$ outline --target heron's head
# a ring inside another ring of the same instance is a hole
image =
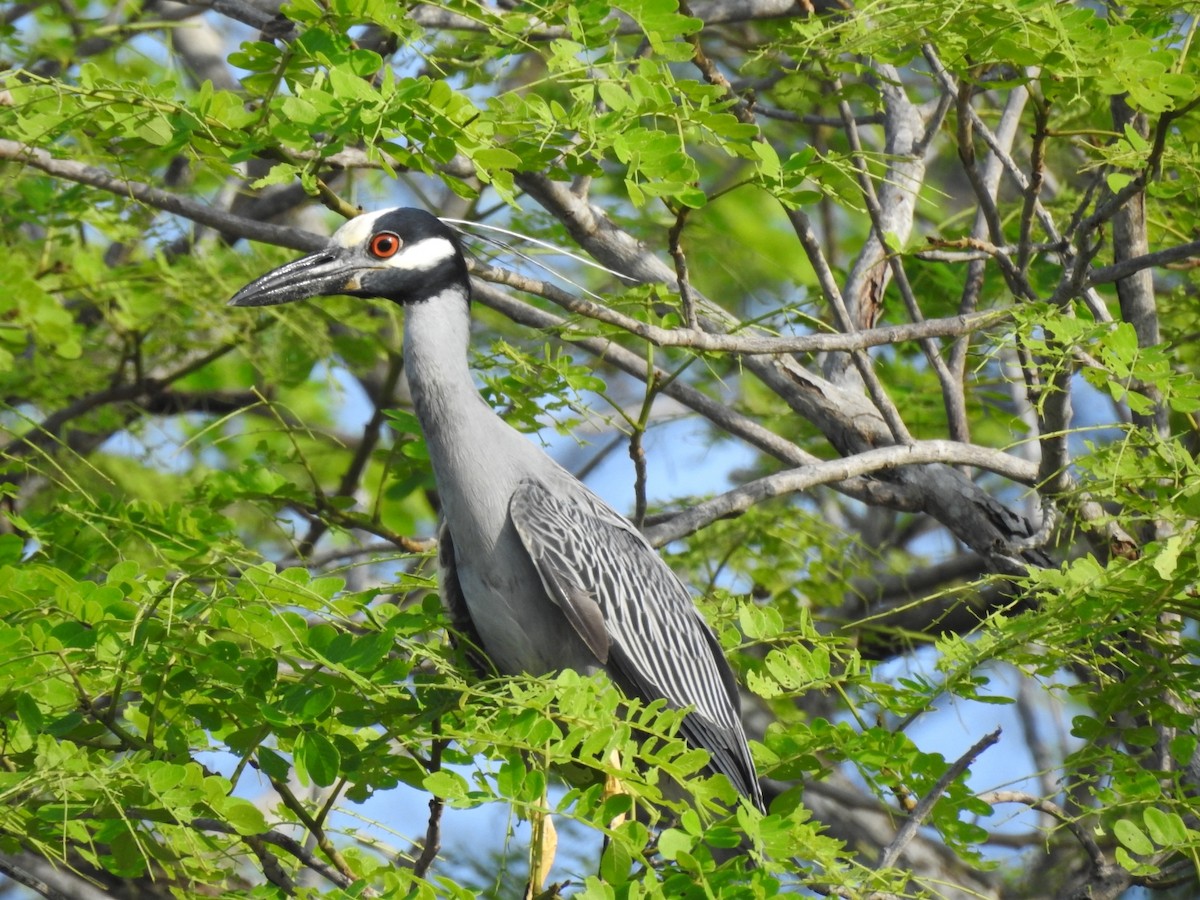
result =
[[[425,300],[455,283],[470,291],[466,265],[456,233],[436,217],[422,210],[401,207],[365,214],[348,221],[332,235],[328,247],[274,269],[240,289],[229,304],[242,307],[278,305],[312,297],[336,295],[389,299],[404,304]]]

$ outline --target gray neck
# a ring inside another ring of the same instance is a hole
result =
[[[455,519],[455,509],[475,508],[482,497],[500,496],[500,486],[550,462],[542,459],[542,452],[495,414],[479,395],[468,366],[469,310],[466,294],[460,287],[450,287],[430,299],[406,305],[404,337],[405,364],[415,409],[423,431],[448,521]]]
[[[467,364],[470,321],[467,297],[463,289],[456,286],[448,288],[426,300],[409,304],[405,308],[404,343],[405,366],[417,414],[428,441],[433,441],[446,431],[464,427],[459,420],[477,418],[480,400]]]

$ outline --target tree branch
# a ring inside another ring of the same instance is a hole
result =
[[[865,269],[876,270],[880,274],[864,279],[871,294],[855,297],[859,310],[859,325],[874,324],[878,314],[872,312],[870,320],[863,316],[863,307],[868,301],[881,307],[886,285],[886,273],[890,271],[912,322],[921,323],[924,318],[909,281],[899,251],[911,232],[917,196],[925,174],[924,147],[916,138],[921,116],[899,86],[897,74],[887,66],[882,74],[881,91],[887,112],[884,122],[889,169],[878,196],[866,163],[852,110],[844,99],[839,104],[865,203],[872,226],[872,236],[855,265],[854,272]],[[954,376],[933,340],[925,338],[918,343],[938,379],[952,439],[966,441],[969,434],[961,379]],[[893,234],[899,246],[890,249],[886,241]],[[864,258],[869,246],[871,250],[867,262]],[[877,268],[882,261],[887,269]]]
[[[966,103],[962,110],[968,116],[972,132],[979,135],[1004,166],[1005,171],[1023,193],[1030,191],[1030,182],[992,130],[986,124],[970,103]],[[1070,267],[1074,263],[1075,254],[1058,229],[1051,215],[1039,201],[1034,202],[1035,215],[1051,243],[1062,247],[1059,257],[1064,267]],[[953,77],[943,64],[935,48],[931,44],[922,45],[922,52],[935,76],[950,93],[958,95],[959,89]],[[1111,322],[1112,318],[1102,300],[1093,290],[1084,291],[1083,297],[1093,317],[1098,321]]]
[[[1099,868],[1107,865],[1107,860],[1094,839],[1090,829],[1051,800],[1037,797],[1024,792],[1012,790],[995,790],[980,793],[976,798],[990,805],[1006,803],[1019,803],[1049,815],[1067,827],[1085,850],[1093,865]]]
[[[821,353],[858,350],[904,342],[965,335],[1004,322],[1012,316],[1010,310],[996,310],[898,325],[884,326],[845,333],[826,333],[790,336],[715,333],[697,328],[662,328],[623,314],[609,307],[575,296],[546,281],[523,275],[501,267],[484,265],[472,260],[469,266],[473,275],[488,282],[505,285],[549,300],[567,311],[616,327],[660,347],[681,347],[699,351],[762,355],[801,353]]]
[[[61,870],[44,858],[28,852],[14,854],[0,854],[0,872],[9,878],[50,900],[109,900],[110,894],[94,886],[82,878],[71,873]]]
[[[1147,253],[1123,259],[1110,265],[1091,269],[1084,282],[1087,287],[1099,284],[1115,282],[1145,269],[1159,267],[1183,261],[1194,261],[1200,254],[1200,240],[1194,240],[1155,252]]]
[[[279,831],[272,830],[256,836],[261,841],[275,846],[292,856],[305,867],[316,873],[331,883],[343,889],[353,884],[353,880],[342,872],[324,862],[295,839]],[[189,823],[192,828],[202,831],[210,831],[237,836],[237,831],[229,824],[220,820],[209,818],[196,818]]]
[[[998,728],[979,740],[951,765],[919,803],[903,824],[893,841],[884,849],[876,868],[883,869],[894,865],[906,845],[911,841],[937,801],[953,781],[963,774],[976,759],[987,749],[999,740],[1002,730]]]
[[[850,457],[812,464],[761,478],[691,507],[668,520],[645,530],[648,538],[656,547],[687,536],[716,520],[735,516],[768,499],[807,490],[813,487],[909,465],[933,463],[974,466],[995,472],[1020,483],[1033,484],[1037,475],[1037,465],[1001,452],[963,443],[936,440],[904,445],[895,445],[862,452]]]
[[[55,158],[48,151],[6,139],[0,139],[0,159],[12,160],[35,168],[55,177],[90,186],[124,197],[131,198],[154,208],[179,215],[229,234],[308,252],[323,248],[328,242],[327,238],[294,228],[275,225],[236,215],[190,199],[182,195],[116,176],[101,168],[69,160]]]

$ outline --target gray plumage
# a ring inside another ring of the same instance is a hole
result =
[[[689,708],[681,729],[688,742],[709,752],[713,770],[727,775],[739,792],[761,808],[762,796],[739,717],[739,696],[731,669],[685,587],[633,525],[494,413],[480,397],[468,367],[469,281],[456,234],[436,218],[418,210],[396,208],[351,220],[332,237],[329,249],[290,263],[244,287],[231,302],[239,306],[271,305],[311,296],[342,293],[389,299],[405,305],[404,350],[407,375],[441,498],[444,527],[439,557],[443,594],[452,622],[476,636],[494,667],[501,673],[538,675],[569,668],[586,673],[604,669],[628,695],[647,701],[663,698],[674,708]]]

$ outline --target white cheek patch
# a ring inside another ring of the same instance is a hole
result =
[[[432,269],[455,256],[456,248],[449,239],[442,237],[431,237],[403,247],[395,256],[377,262],[383,267],[407,271],[423,271]]]
[[[383,210],[361,215],[349,220],[335,231],[330,240],[334,244],[343,248],[351,248],[365,243],[374,230],[376,221],[390,210]]]

